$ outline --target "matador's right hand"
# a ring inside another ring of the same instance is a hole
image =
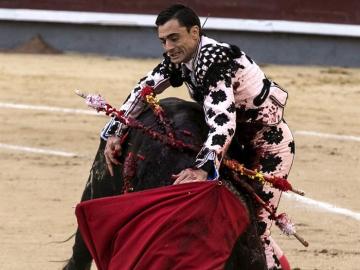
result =
[[[111,176],[114,176],[113,164],[117,165],[121,164],[120,163],[117,158],[120,156],[121,152],[121,139],[117,136],[110,136],[107,141],[104,152],[104,154],[106,161],[107,167],[109,171]]]

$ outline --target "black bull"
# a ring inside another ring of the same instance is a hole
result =
[[[162,186],[171,185],[173,181],[171,175],[192,166],[196,155],[195,151],[178,149],[164,145],[164,143],[149,137],[140,130],[135,130],[130,131],[122,152],[120,165],[114,168],[115,176],[111,177],[106,167],[104,154],[105,141],[101,140],[100,145],[91,169],[89,177],[82,195],[81,201],[120,194],[124,189],[124,160],[130,152],[134,153],[139,159],[127,168],[134,171],[135,175],[130,172],[125,172],[125,176],[131,176],[131,187],[136,191]],[[161,101],[161,106],[165,110],[167,119],[171,122],[176,138],[190,144],[201,146],[206,138],[208,131],[204,118],[203,110],[198,104],[174,98],[169,98]],[[243,195],[249,210],[251,223],[243,234],[239,237],[224,269],[262,270],[266,268],[265,258],[257,231],[253,205],[247,195]],[[70,270],[81,270],[90,269],[92,258],[84,243],[78,229],[77,230],[71,258],[63,269]],[[138,119],[148,127],[163,132],[163,128],[159,124],[152,111],[148,109],[142,113]],[[239,159],[239,147],[232,145],[227,153],[230,154],[235,147]],[[226,172],[226,169],[222,169],[221,174],[223,178],[230,174]]]

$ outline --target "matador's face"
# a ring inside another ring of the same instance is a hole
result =
[[[189,30],[184,26],[180,26],[178,19],[171,19],[162,25],[158,26],[158,36],[161,42],[166,53],[170,58],[171,62],[176,64],[188,62],[195,54],[200,37],[199,30],[199,26],[194,26]]]

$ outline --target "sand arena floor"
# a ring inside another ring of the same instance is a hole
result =
[[[7,103],[82,109],[86,109],[82,100],[74,95],[74,89],[101,93],[112,105],[120,105],[136,81],[156,64],[157,60],[137,60],[78,55],[46,55],[0,54],[0,118],[2,125],[0,133],[0,269],[8,270],[27,269],[61,269],[63,263],[58,261],[67,259],[71,252],[72,240],[65,243],[54,243],[64,240],[74,232],[76,225],[73,206],[79,201],[99,140],[98,134],[108,118],[99,116],[28,109],[4,108]],[[339,269],[360,270],[360,199],[360,179],[358,172],[360,161],[360,69],[321,67],[264,66],[266,73],[289,91],[289,97],[285,117],[295,134],[297,148],[295,162],[289,178],[296,187],[305,191],[310,198],[351,210],[347,215],[333,213],[295,201],[285,196],[281,202],[281,209],[286,211],[296,223],[299,234],[309,241],[310,247],[304,248],[297,240],[279,234],[277,228],[273,228],[273,234],[288,256],[293,269],[310,270],[322,270]],[[78,157],[64,157],[3,148],[12,145],[77,153]],[[188,99],[186,89],[168,89],[163,96],[176,96]],[[353,136],[336,138],[304,135],[301,131]]]

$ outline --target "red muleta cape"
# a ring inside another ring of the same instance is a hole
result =
[[[90,252],[94,259],[99,270],[160,270],[164,269],[179,270],[206,270],[223,269],[237,239],[246,228],[249,223],[248,212],[242,202],[219,181],[209,181],[163,187],[111,197],[92,200],[83,202],[77,205],[76,212],[80,231]]]

